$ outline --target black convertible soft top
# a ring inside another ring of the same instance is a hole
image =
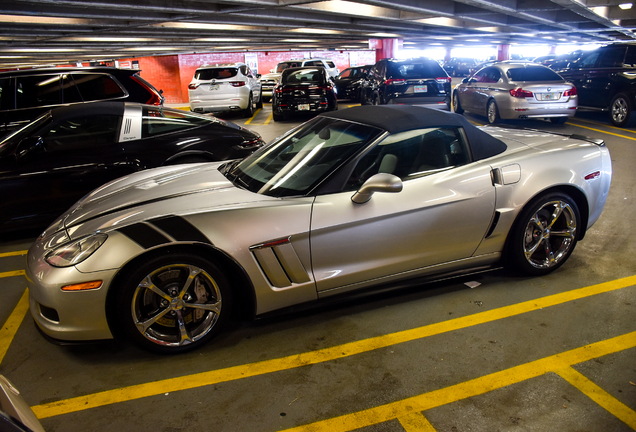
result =
[[[507,147],[504,142],[482,131],[469,122],[464,116],[439,110],[416,106],[402,105],[385,105],[383,106],[363,106],[325,113],[320,115],[332,118],[341,119],[374,126],[385,130],[392,134],[417,129],[432,127],[463,127],[466,133],[474,160],[479,160],[491,157],[504,152]]]

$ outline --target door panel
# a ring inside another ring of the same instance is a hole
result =
[[[389,276],[471,256],[480,243],[488,228],[494,211],[495,193],[491,180],[489,165],[472,164],[405,181],[400,193],[375,193],[369,202],[361,205],[351,202],[352,191],[317,197],[312,214],[311,237],[312,265],[318,291],[322,291]]]

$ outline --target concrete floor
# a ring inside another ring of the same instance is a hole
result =
[[[612,187],[604,213],[562,268],[546,277],[526,278],[502,270],[379,295],[305,312],[252,322],[233,322],[220,337],[198,351],[176,356],[154,355],[125,344],[113,342],[80,346],[57,346],[44,341],[25,312],[21,298],[27,287],[22,252],[30,246],[31,236],[0,242],[0,286],[4,300],[0,305],[0,320],[6,323],[0,332],[0,373],[12,380],[38,415],[47,431],[250,431],[451,431],[636,431],[636,233],[635,191],[636,181],[636,130],[612,128],[606,115],[581,113],[562,126],[543,121],[507,122],[503,124],[585,135],[606,140],[612,156],[614,172]],[[246,125],[271,140],[301,121],[270,122],[271,107],[267,105]],[[484,124],[483,117],[466,115],[473,123]],[[246,119],[227,116],[228,120],[243,124]],[[477,282],[481,285],[469,289],[468,282]]]

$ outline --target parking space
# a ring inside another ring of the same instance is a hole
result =
[[[16,385],[48,431],[195,430],[236,431],[532,431],[636,431],[636,244],[631,240],[636,234],[634,203],[636,160],[636,130],[613,127],[604,113],[581,113],[561,126],[545,121],[504,121],[504,127],[525,127],[605,139],[612,156],[614,176],[604,213],[562,268],[544,277],[522,277],[504,269],[390,292],[250,322],[232,321],[224,333],[201,349],[174,357],[151,354],[124,343],[112,341],[76,346],[56,346],[40,336],[27,312],[24,255],[36,234],[28,233],[0,242],[0,285],[4,301],[0,307],[0,371]],[[233,116],[220,116],[259,132],[267,142],[300,123],[304,118],[273,122],[269,103],[249,119]],[[485,117],[466,115],[475,124],[485,124]],[[342,101],[340,110],[355,105]]]

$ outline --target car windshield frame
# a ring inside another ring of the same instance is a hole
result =
[[[319,116],[302,124],[246,158],[229,166],[224,174],[235,186],[259,194],[275,197],[308,196],[333,173],[357,155],[364,151],[387,132],[383,129],[364,124],[341,119]]]
[[[12,147],[11,143],[19,143],[23,139],[31,135],[32,131],[37,130],[49,122],[53,117],[50,109],[43,114],[23,127],[10,132],[3,137],[0,137],[0,156],[5,154]]]

